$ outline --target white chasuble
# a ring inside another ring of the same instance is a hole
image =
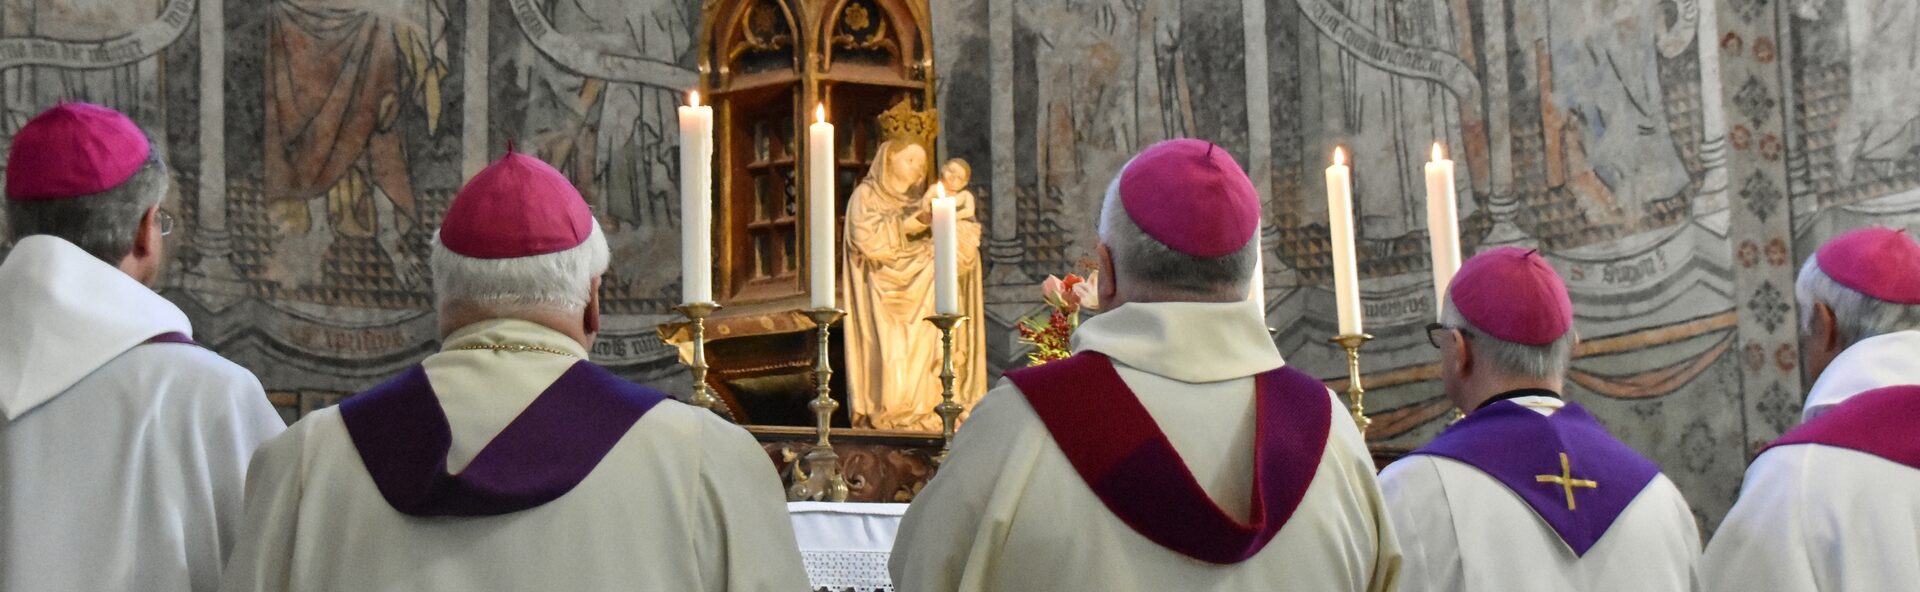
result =
[[[493,320],[464,327],[446,338],[443,351],[427,358],[419,368],[336,407],[315,412],[260,449],[247,482],[247,526],[225,578],[224,591],[622,590],[789,591],[807,587],[781,488],[768,457],[748,433],[703,409],[690,407],[591,367],[581,344],[542,326],[518,320]],[[422,429],[419,437],[381,431],[410,425],[361,415],[369,406],[444,415],[444,432]],[[645,399],[638,408],[568,406],[605,396]],[[410,445],[439,436],[425,467],[437,474],[410,472],[422,458]],[[581,454],[582,442],[599,443]]]
[[[1286,368],[1250,301],[1230,303],[1132,303],[1084,322],[1075,334],[1075,358],[1053,364],[1092,360],[1093,375],[1114,391],[1081,393],[1085,398],[1111,398],[1112,405],[1060,405],[1053,393],[1037,398],[1008,380],[988,394],[959,433],[950,459],[909,508],[895,545],[891,568],[897,589],[917,592],[1030,590],[1105,591],[1215,590],[1392,591],[1400,556],[1386,517],[1369,455],[1350,419],[1323,386]],[[1316,433],[1275,434],[1261,428],[1274,425],[1319,426]],[[1276,398],[1272,377],[1294,374],[1293,391]],[[1105,441],[1152,444],[1135,448],[1099,448]],[[1278,417],[1306,410],[1323,417]],[[1180,494],[1158,497],[1140,494],[1155,491]],[[1156,483],[1180,487],[1155,490]]]
[[[1671,481],[1602,430],[1582,409],[1547,396],[1523,396],[1485,406],[1450,428],[1430,445],[1388,466],[1379,476],[1403,554],[1401,592],[1608,591],[1682,592],[1699,589],[1696,574],[1701,550],[1698,530],[1688,504]],[[1487,451],[1512,453],[1508,458],[1488,459]]]
[[[179,309],[126,274],[65,241],[48,235],[21,239],[0,266],[0,416],[0,592],[71,590],[214,591],[221,567],[239,532],[242,487],[248,460],[257,446],[285,428],[252,373],[191,342],[188,320]]]
[[[1919,332],[1906,331],[1872,337],[1851,345],[1826,368],[1811,390],[1804,413],[1807,422],[1785,434],[1757,456],[1748,468],[1739,499],[1709,543],[1703,562],[1703,578],[1710,591],[1855,591],[1920,590],[1920,397]]]

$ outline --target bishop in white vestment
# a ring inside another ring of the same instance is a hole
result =
[[[247,484],[246,527],[223,584],[227,591],[638,590],[707,591],[796,591],[808,585],[772,461],[748,433],[710,412],[673,401],[657,391],[624,380],[585,360],[599,323],[596,289],[609,261],[608,245],[585,202],[560,173],[536,158],[511,152],[472,179],[457,195],[438,234],[432,261],[443,337],[442,351],[392,380],[305,418],[255,456]]]
[[[1152,146],[1125,167],[1108,193],[1101,225],[1102,301],[1120,304],[1078,327],[1071,358],[1011,374],[977,406],[936,477],[911,505],[898,535],[891,566],[897,590],[919,592],[1036,590],[1121,592],[1174,590],[1355,592],[1393,590],[1399,558],[1367,450],[1354,424],[1322,383],[1286,365],[1269,337],[1256,305],[1245,299],[1257,252],[1258,196],[1226,150],[1197,140],[1175,140]]]
[[[33,118],[16,135],[9,152],[6,185],[9,234],[17,242],[0,265],[0,592],[89,590],[210,591],[217,587],[221,566],[238,533],[245,464],[258,445],[285,428],[253,374],[194,343],[187,316],[149,288],[164,257],[163,239],[168,222],[158,208],[170,186],[165,167],[139,128],[121,113],[93,105],[67,102]]]
[[[1809,376],[1816,377],[1802,412],[1804,423],[1772,443],[1749,465],[1739,498],[1706,550],[1703,576],[1710,590],[1731,592],[1920,590],[1920,277],[1920,245],[1902,231],[1870,227],[1838,236],[1823,245],[1802,269],[1796,285],[1803,321],[1802,350]]]
[[[1683,592],[1698,589],[1699,533],[1689,506],[1674,484],[1652,463],[1615,438],[1579,404],[1562,400],[1564,379],[1575,336],[1571,303],[1562,281],[1539,253],[1512,246],[1481,252],[1463,265],[1448,288],[1442,322],[1429,326],[1429,339],[1441,352],[1443,385],[1450,400],[1471,412],[1432,441],[1382,471],[1381,482],[1403,551],[1402,592],[1528,592],[1546,590],[1577,592]]]

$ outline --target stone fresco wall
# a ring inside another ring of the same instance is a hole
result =
[[[1173,136],[1212,138],[1246,163],[1267,204],[1263,231],[1268,317],[1290,362],[1341,384],[1345,367],[1327,338],[1335,331],[1321,170],[1335,144],[1353,151],[1369,343],[1364,360],[1378,441],[1414,445],[1440,430],[1449,416],[1420,327],[1433,318],[1419,165],[1437,140],[1459,161],[1466,250],[1511,243],[1542,249],[1569,280],[1582,337],[1570,393],[1665,467],[1711,529],[1732,502],[1751,450],[1796,422],[1802,390],[1791,275],[1824,237],[1871,222],[1911,227],[1920,215],[1920,62],[1915,53],[1920,6],[1895,0],[932,0],[944,154],[972,161],[987,229],[989,359],[996,372],[1023,360],[1011,324],[1039,310],[1036,279],[1075,270],[1094,252],[1094,219],[1108,178],[1139,146]],[[693,80],[701,0],[0,0],[0,142],[36,111],[64,98],[114,104],[148,126],[177,171],[178,193],[166,203],[185,223],[173,242],[174,266],[160,289],[192,314],[201,340],[257,371],[289,418],[336,401],[433,351],[434,329],[424,262],[432,227],[463,178],[501,153],[509,140],[561,167],[582,189],[610,232],[616,256],[603,296],[610,317],[595,358],[640,381],[683,392],[689,379],[652,328],[669,317],[678,286],[675,103]]]

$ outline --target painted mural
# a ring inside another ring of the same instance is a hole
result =
[[[1011,324],[1038,309],[1035,279],[1074,270],[1094,253],[1094,221],[1108,179],[1136,149],[1164,137],[1212,138],[1247,165],[1268,206],[1262,233],[1268,318],[1289,361],[1340,385],[1345,365],[1336,359],[1322,171],[1334,145],[1353,151],[1369,343],[1364,361],[1378,441],[1412,446],[1435,434],[1449,416],[1420,327],[1433,318],[1419,165],[1438,141],[1462,164],[1458,187],[1468,250],[1511,243],[1542,249],[1570,282],[1582,335],[1571,393],[1664,466],[1711,526],[1729,507],[1752,449],[1795,423],[1802,390],[1791,287],[1796,264],[1826,235],[1872,222],[1912,226],[1920,214],[1920,66],[1920,9],[1908,0],[941,0],[932,6],[942,127],[939,152],[974,162],[986,239],[989,364],[996,373],[1023,360]],[[594,356],[632,378],[684,392],[688,378],[655,332],[678,295],[675,107],[694,80],[701,0],[0,0],[0,142],[35,112],[63,98],[113,104],[145,124],[175,169],[178,192],[165,205],[184,221],[163,291],[190,312],[203,341],[257,371],[288,418],[331,403],[424,356],[435,347],[426,266],[433,226],[464,178],[512,145],[554,163],[579,186],[610,233],[615,263],[601,294],[610,318]]]

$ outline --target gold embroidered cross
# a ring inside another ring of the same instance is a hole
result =
[[[1536,481],[1540,483],[1552,483],[1564,487],[1568,508],[1571,511],[1576,509],[1576,505],[1574,493],[1575,488],[1598,488],[1597,480],[1574,479],[1571,474],[1569,456],[1564,452],[1560,452],[1559,456],[1562,472],[1558,475],[1536,475]]]

